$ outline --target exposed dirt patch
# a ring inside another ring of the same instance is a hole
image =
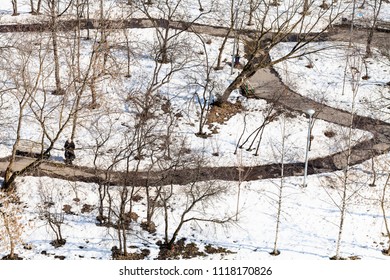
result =
[[[155,223],[151,221],[152,222],[149,222],[143,221],[140,225],[142,229],[150,233],[151,234],[155,233],[157,229],[156,230],[156,226]]]
[[[72,207],[70,205],[66,204],[64,206],[63,204],[63,209],[62,209],[66,214],[70,215],[74,215],[76,214],[72,211],[71,210]]]
[[[2,257],[2,260],[21,260],[24,258],[19,257],[18,254],[14,254],[12,258],[10,255],[5,255],[7,256]]]
[[[160,241],[156,244],[160,246],[160,248],[159,255],[157,259],[162,260],[169,260],[178,259],[182,258],[187,259],[193,258],[199,256],[206,256],[206,254],[205,253],[200,251],[196,244],[191,242],[191,243],[186,244],[185,242],[186,240],[187,239],[183,238],[179,240],[171,247],[173,248],[169,248],[164,244]]]
[[[208,254],[232,254],[235,253],[231,251],[226,249],[227,248],[219,247],[214,247],[210,244],[209,244],[205,246],[205,252]]]
[[[132,201],[136,202],[140,202],[143,198],[141,195],[137,194],[131,197]]]
[[[64,239],[60,239],[62,240],[54,240],[49,243],[54,247],[57,248],[61,247],[66,244],[66,240]]]
[[[150,253],[150,250],[146,249],[142,249],[140,252],[128,253],[125,255],[116,247],[118,246],[115,246],[111,248],[112,254],[112,258],[115,260],[142,260],[146,258]]]
[[[381,251],[383,255],[388,256],[390,257],[390,249],[384,249]]]
[[[207,123],[209,127],[209,129],[214,133],[218,133],[215,123],[222,124],[226,123],[230,118],[239,113],[243,111],[243,106],[240,101],[235,102],[237,103],[231,103],[227,102],[220,105],[222,106],[213,106],[210,111],[208,115]]]
[[[359,260],[362,259],[358,256],[341,257],[339,257],[337,258],[336,256],[334,256],[329,259],[331,260]]]
[[[337,133],[332,130],[326,130],[325,132],[324,130],[324,135],[329,138],[333,138],[336,134]]]
[[[209,244],[205,246],[204,252],[200,250],[198,246],[194,242],[186,243],[186,238],[182,238],[175,243],[170,249],[164,244],[160,241],[156,244],[160,246],[160,250],[159,254],[158,259],[165,260],[179,259],[181,258],[185,259],[189,259],[197,257],[203,257],[208,255],[206,254],[233,254],[235,253],[222,247],[214,247]]]
[[[91,211],[95,208],[93,206],[88,204],[85,204],[82,206],[81,213],[88,213],[93,212]]]

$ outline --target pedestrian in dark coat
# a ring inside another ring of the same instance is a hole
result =
[[[65,149],[65,163],[68,164],[72,164],[72,163],[75,158],[75,154],[74,149],[75,151],[75,146],[74,142],[70,139],[68,139],[65,143],[64,147]]]

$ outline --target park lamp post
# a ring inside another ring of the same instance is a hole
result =
[[[311,131],[311,126],[312,118],[315,112],[315,110],[314,109],[310,109],[306,111],[306,115],[307,114],[309,118],[308,125],[308,130],[307,141],[305,157],[305,163],[304,176],[303,187],[305,188],[307,185],[306,180],[307,182],[307,178],[308,160],[308,154],[310,145]]]

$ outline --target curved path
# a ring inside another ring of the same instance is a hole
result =
[[[112,185],[120,185],[127,184],[143,186],[157,184],[184,184],[195,181],[215,180],[239,181],[240,175],[245,174],[245,180],[254,180],[279,177],[280,171],[280,164],[273,164],[251,167],[226,167],[204,168],[180,170],[172,170],[162,173],[158,172],[152,173],[140,172],[134,173],[110,172],[109,177],[111,178],[108,183],[106,170],[97,170],[92,168],[77,166],[66,166],[60,162],[44,161],[38,169],[27,175],[42,176],[48,176],[68,180],[111,184]],[[303,112],[310,108],[317,109],[316,118],[344,126],[349,126],[351,117],[350,113],[315,102],[296,93],[283,84],[273,69],[260,69],[248,80],[254,89],[254,98],[260,98],[272,102],[276,102],[290,110]],[[388,152],[390,148],[390,124],[366,117],[354,116],[353,127],[370,132],[375,136],[371,139],[360,143],[352,147],[352,151],[350,164],[354,165],[366,161],[374,156]],[[340,170],[346,167],[346,151],[310,160],[308,174],[315,174]],[[226,36],[227,28],[194,24],[189,27],[189,23],[176,22],[174,28],[186,29],[215,36]],[[12,32],[43,31],[47,30],[47,24],[36,24],[9,26],[0,26],[0,32]],[[342,40],[350,35],[348,27],[337,27],[322,35],[318,40]],[[285,164],[284,176],[303,176],[304,163]],[[142,28],[153,27],[153,22],[146,19],[134,19],[124,24],[128,28]],[[15,171],[29,164],[33,159],[19,157],[16,162]],[[364,40],[367,31],[354,31],[354,41]],[[389,33],[376,33],[373,45],[388,37]],[[8,159],[0,159],[0,173],[4,172],[7,165]],[[66,22],[61,25],[68,30],[78,22]],[[155,20],[154,23],[163,26],[167,23],[163,20]],[[252,31],[247,30],[243,33],[248,34]],[[294,40],[293,34],[289,40]],[[276,91],[279,95],[275,96]]]

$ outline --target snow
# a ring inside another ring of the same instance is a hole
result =
[[[321,103],[350,112],[352,111],[352,104],[351,100],[355,98],[354,106],[353,110],[359,115],[366,116],[385,121],[389,119],[388,96],[390,89],[388,84],[389,80],[389,61],[377,48],[374,52],[372,58],[353,60],[357,56],[364,56],[365,46],[360,44],[356,44],[350,48],[348,43],[341,43],[322,42],[309,44],[301,53],[309,53],[299,58],[287,60],[275,66],[284,83],[288,84],[290,88],[297,91],[301,94]],[[352,88],[351,67],[359,68],[360,74],[360,79],[357,92],[355,96]],[[288,43],[284,43],[279,45],[273,50],[272,54],[275,59],[288,51],[293,45]],[[347,75],[345,80],[344,73],[347,68]],[[307,68],[310,63],[312,68]],[[316,50],[323,50],[317,53]],[[368,79],[363,78],[368,75]]]
[[[242,144],[261,124],[265,117],[263,112],[267,105],[265,101],[244,98],[236,94],[230,99],[240,101],[244,109],[222,124],[216,123],[210,124],[218,130],[217,134],[213,133],[206,124],[205,129],[211,136],[206,138],[196,136],[199,123],[199,106],[193,94],[201,89],[197,84],[191,85],[193,80],[199,81],[204,78],[203,69],[193,57],[188,67],[192,72],[181,71],[175,74],[169,84],[160,88],[159,93],[169,100],[173,113],[183,115],[176,122],[177,127],[172,129],[176,143],[185,141],[194,154],[202,153],[210,160],[206,163],[210,166],[233,166],[239,163],[248,166],[280,162],[274,152],[281,147],[283,122],[286,121],[286,144],[289,162],[303,162],[306,146],[308,120],[303,114],[290,117],[281,115],[264,128],[264,136],[260,144],[258,156],[255,155],[259,139],[251,137],[238,155],[234,156],[238,144]],[[101,106],[93,111],[84,110],[79,113],[79,126],[75,139],[77,157],[74,164],[91,167],[106,168],[111,164],[112,151],[125,144],[128,138],[128,129],[135,126],[134,112],[138,110],[124,101],[128,96],[133,95],[137,98],[137,92],[149,86],[146,81],[151,79],[151,70],[155,67],[152,59],[146,55],[148,49],[156,43],[153,29],[130,29],[130,34],[134,48],[142,52],[137,55],[145,58],[132,65],[132,76],[130,80],[122,78],[110,79],[106,77],[101,80],[101,88],[99,96]],[[321,120],[315,120],[312,130],[313,140],[309,158],[321,157],[341,151],[346,148],[345,129],[335,124],[328,123]],[[0,144],[3,158],[11,152],[19,113],[17,105],[17,93],[3,95],[7,98],[4,113],[10,122],[7,130],[0,132],[8,142]],[[41,129],[30,106],[24,109],[24,114],[28,117],[23,125],[21,138],[40,142]],[[62,107],[58,107],[59,98],[55,96],[48,96],[46,101],[49,105],[46,118],[52,120],[47,130],[53,138],[58,131],[57,119],[63,114]],[[217,89],[223,89],[236,74],[229,76],[230,68],[226,65],[222,71],[213,71],[211,75]],[[63,144],[70,135],[72,122],[65,127],[51,154],[52,159],[59,160],[63,159]],[[207,45],[208,60],[215,64],[218,54],[217,49],[221,44],[222,38],[213,38],[211,44]],[[195,48],[189,56],[197,55],[200,46],[193,33],[184,33],[180,36],[191,42]],[[89,50],[92,42],[83,42],[81,62],[87,66],[90,58]],[[361,141],[373,137],[370,133],[354,129],[353,141]],[[163,115],[161,119],[156,119],[156,133],[164,134],[164,123],[169,122]],[[96,143],[109,136],[109,140],[100,148],[102,154],[94,161]],[[117,51],[118,59],[114,62],[124,66],[123,52]],[[123,41],[123,35],[119,32],[111,32],[110,37]],[[225,48],[224,58],[229,58],[229,50],[233,47],[230,40]],[[53,70],[50,59],[46,67],[48,77]],[[38,61],[32,60],[29,69],[35,71]],[[44,93],[39,89],[35,98],[42,100]],[[335,132],[335,137],[330,138],[325,136],[326,131]],[[82,100],[88,106],[90,90]],[[69,106],[75,103],[75,95],[68,102]],[[123,171],[125,166],[120,164],[114,168]],[[47,86],[54,89],[54,79]],[[141,164],[148,167],[148,161],[144,160]],[[249,152],[248,149],[252,141],[255,141]],[[19,41],[19,37],[14,36],[12,40]],[[243,126],[245,116],[247,126]],[[168,65],[165,71],[171,71]],[[202,55],[195,56],[202,60]],[[332,65],[328,60],[326,65]],[[241,143],[237,143],[241,136]]]
[[[193,210],[195,214],[212,215],[219,218],[234,217],[232,222],[222,225],[198,222],[184,224],[178,239],[185,237],[188,242],[195,242],[202,250],[207,243],[230,250],[232,254],[211,254],[197,259],[216,260],[326,260],[335,255],[336,240],[339,229],[341,188],[344,173],[340,172],[308,176],[308,187],[302,188],[302,176],[284,178],[282,209],[278,247],[281,253],[278,257],[270,255],[275,237],[277,202],[281,179],[234,182],[221,181],[196,183],[204,187],[211,183],[226,188],[225,193],[205,208],[199,206]],[[306,145],[308,120],[304,115],[280,113],[265,129],[258,156],[254,156],[254,150],[247,151],[248,144],[234,153],[240,137],[247,138],[264,120],[263,112],[268,105],[265,101],[244,98],[236,92],[231,98],[232,102],[241,104],[244,109],[222,123],[213,123],[216,133],[206,125],[204,130],[211,135],[206,138],[196,136],[199,122],[199,106],[193,94],[202,88],[189,81],[204,80],[204,56],[198,54],[203,47],[194,34],[184,32],[180,40],[191,44],[193,48],[179,58],[179,62],[191,57],[189,71],[181,71],[175,74],[170,83],[159,88],[159,95],[169,101],[172,112],[178,115],[173,131],[175,143],[185,142],[191,152],[188,157],[202,154],[207,160],[204,166],[253,166],[281,162],[282,139],[285,138],[285,160],[290,163],[303,162]],[[17,246],[17,254],[27,260],[46,260],[61,256],[68,260],[93,259],[111,259],[111,247],[119,245],[115,229],[96,225],[98,198],[97,184],[67,181],[46,177],[25,176],[17,179],[17,188],[24,211],[23,220],[26,227],[23,236],[24,245]],[[76,165],[105,168],[112,162],[115,149],[120,149],[129,139],[129,128],[134,128],[137,109],[125,100],[133,88],[144,90],[148,85],[155,63],[149,52],[156,42],[154,29],[132,29],[127,32],[133,38],[130,43],[135,51],[136,63],[132,64],[132,78],[106,78],[98,80],[100,107],[93,110],[83,110],[79,117],[80,126],[76,135]],[[389,247],[381,210],[379,204],[387,176],[386,166],[390,157],[386,154],[375,158],[377,176],[376,187],[370,187],[372,176],[371,160],[352,167],[349,174],[347,209],[341,244],[342,257],[356,256],[364,260],[389,260],[380,251]],[[326,47],[326,51],[311,54],[301,58],[288,60],[275,67],[284,82],[298,93],[337,108],[352,111],[352,92],[348,75],[343,92],[343,81],[347,55],[350,51],[345,44],[322,42],[310,44],[306,51]],[[385,102],[388,86],[389,61],[375,49],[373,58],[367,60],[369,80],[360,80],[355,107],[357,114],[388,121],[389,112]],[[138,252],[145,247],[150,250],[149,260],[155,259],[158,254],[157,240],[163,240],[164,224],[162,208],[158,209],[154,221],[157,227],[157,234],[150,234],[140,228],[140,221],[146,220],[145,193],[140,189],[142,200],[134,204],[134,210],[139,216],[138,222],[133,222],[128,242],[130,252]],[[309,159],[326,156],[343,150],[347,147],[346,128],[316,118],[312,130],[313,139]],[[15,137],[18,112],[16,91],[3,94],[0,120],[6,129],[0,131],[0,159],[10,154]],[[42,208],[45,202],[55,202],[50,211],[63,212],[64,205],[70,205],[72,213],[64,215],[63,234],[67,244],[55,249],[50,243],[55,237],[42,216]],[[34,21],[36,16],[29,15],[28,1],[20,1],[20,16],[12,17],[10,1],[1,1],[1,24]],[[170,215],[172,232],[185,206],[184,186],[172,186],[175,190]],[[22,138],[39,139],[42,132],[30,106],[25,109],[27,117],[22,130]],[[60,108],[56,107],[59,98],[51,96],[48,101],[48,115],[53,122],[47,127],[53,136],[57,133]],[[230,75],[230,68],[225,63],[223,70],[211,72],[218,91],[222,91],[237,74]],[[51,157],[53,161],[62,162],[63,153],[62,146],[72,129],[69,122],[61,133]],[[42,36],[42,43],[47,42],[46,34],[11,34],[0,37],[3,43],[9,40],[33,40]],[[155,132],[163,134],[170,119],[161,110],[156,110]],[[222,38],[211,38],[212,44],[205,44],[210,62],[215,63]],[[208,23],[224,25],[229,21],[225,12],[210,16],[201,19]],[[82,67],[86,67],[91,55],[92,41],[82,41]],[[369,132],[354,129],[353,143],[372,138]],[[119,48],[113,51],[117,63],[123,66],[126,62],[126,53]],[[290,44],[282,43],[272,53],[274,59],[289,50]],[[101,153],[94,164],[96,141],[102,143],[106,135],[110,139],[101,148]],[[105,1],[114,17],[122,12],[113,4],[121,1]],[[229,61],[233,42],[229,40],[222,58]],[[188,16],[196,16],[196,1],[189,1]],[[389,4],[385,2],[380,19],[389,20]],[[112,31],[110,37],[123,42],[123,31]],[[29,68],[34,74],[39,56],[32,56]],[[140,169],[148,168],[152,163],[147,158],[141,162]],[[50,76],[54,67],[48,62],[44,74]],[[82,104],[90,103],[91,92],[89,88]],[[120,185],[111,188],[113,197],[119,195]],[[3,68],[0,73],[3,83],[13,83],[5,79],[6,75]],[[115,165],[115,170],[125,170],[125,162]],[[42,101],[44,92],[39,88],[36,99]],[[334,137],[324,136],[326,131],[336,132]],[[92,207],[91,213],[83,210],[85,204]],[[49,88],[54,86],[53,79],[47,82]],[[73,96],[68,101],[71,105],[77,97]],[[364,65],[357,61],[359,68],[365,70]],[[137,93],[134,89],[132,97],[137,98]],[[310,61],[314,68],[306,68]],[[124,66],[118,76],[123,77]],[[169,71],[168,65],[161,73]],[[285,124],[286,134],[281,132]],[[0,257],[8,253],[2,250]],[[390,203],[387,196],[386,205]]]
[[[198,1],[186,0],[174,1],[172,3],[179,3],[178,9],[179,13],[175,14],[174,18],[178,20],[185,20],[189,21],[199,18],[196,22],[220,26],[229,26],[231,11],[225,0],[207,1],[202,1],[202,6],[205,10],[200,12]],[[356,23],[360,24],[364,26],[369,24],[375,9],[374,2],[361,0],[351,1],[340,1],[334,2],[332,8],[326,11],[325,14],[333,16],[338,13],[351,20],[353,10],[355,10],[354,16]],[[12,16],[12,6],[11,1],[2,0],[0,11],[0,22],[8,24],[12,24],[20,22],[39,22],[42,17],[29,14],[31,10],[29,0],[18,0],[18,8],[19,16]],[[277,8],[271,6],[270,10],[266,9],[261,3],[258,13],[262,16],[267,13],[268,19],[265,23],[274,25],[273,21],[274,17],[279,16],[291,18],[291,23],[298,21],[303,4],[303,0],[296,1],[282,0]],[[130,13],[134,18],[145,17],[144,13],[126,4],[127,0],[104,0],[103,4],[105,11],[105,17],[114,19],[127,18]],[[316,22],[317,16],[325,12],[319,6],[324,2],[321,0],[312,1],[311,13],[305,17],[305,23],[306,27],[311,26],[310,24]],[[249,0],[233,0],[234,6],[234,10],[238,9],[239,16],[247,19],[249,11]],[[390,17],[390,4],[384,1],[377,19],[381,21],[388,21]],[[90,18],[100,18],[100,1],[90,1]],[[168,13],[168,9],[162,3],[159,8],[146,6],[149,12],[154,17],[159,18],[161,13]],[[73,18],[76,12],[76,7],[72,5],[63,16],[63,18]],[[46,5],[43,2],[41,10],[46,17],[48,13]],[[242,20],[240,26],[248,28],[253,28],[255,27],[246,25],[246,20]],[[320,20],[318,27],[328,24],[327,20]],[[140,1],[135,0],[136,5],[142,6]],[[66,3],[59,7],[64,10]],[[356,6],[353,6],[354,1]],[[293,11],[289,13],[288,10]]]
[[[18,180],[18,192],[26,208],[24,219],[29,221],[29,226],[23,237],[24,242],[32,246],[31,250],[22,250],[20,255],[27,259],[52,259],[56,256],[65,256],[67,260],[90,259],[110,259],[111,247],[117,245],[115,239],[115,230],[96,226],[97,206],[97,185],[76,182],[72,183],[66,181],[45,177],[25,177]],[[307,189],[301,187],[301,178],[295,177],[285,178],[282,215],[278,248],[281,252],[277,259],[284,260],[325,260],[334,255],[336,237],[338,233],[340,193],[336,181],[341,180],[342,174],[335,173],[309,176]],[[190,223],[185,225],[180,236],[201,245],[211,244],[223,247],[235,253],[222,255],[209,255],[204,259],[251,260],[257,259],[272,260],[276,258],[268,253],[272,251],[275,232],[276,201],[280,183],[280,179],[244,182],[240,185],[240,195],[238,220],[224,226],[212,225],[205,223]],[[365,260],[387,259],[380,251],[386,247],[387,240],[383,235],[385,229],[379,203],[386,174],[382,172],[378,178],[377,187],[370,187],[366,184],[350,184],[348,206],[342,244],[342,252],[344,256],[357,256]],[[39,190],[43,188],[56,202],[55,206],[58,211],[65,205],[70,205],[73,214],[66,214],[63,226],[63,235],[67,241],[63,247],[55,248],[48,243],[54,239],[53,233],[40,217],[39,209],[43,202]],[[156,235],[151,235],[144,231],[140,231],[136,222],[133,226],[134,233],[129,234],[129,245],[141,248],[145,246],[151,251],[150,259],[157,258],[158,248],[155,242],[162,239],[163,218],[158,214],[156,221],[158,229]],[[219,181],[215,183],[228,187],[227,194],[220,200],[215,202],[210,210],[219,215],[235,215],[237,199],[238,183]],[[368,179],[369,163],[354,167],[353,175],[362,182]],[[171,214],[174,221],[181,213],[179,194]],[[134,209],[142,221],[145,216],[144,199]],[[89,213],[80,211],[85,204],[93,205],[93,211]],[[112,192],[116,193],[116,187],[112,187]],[[387,156],[381,160],[388,160]]]

